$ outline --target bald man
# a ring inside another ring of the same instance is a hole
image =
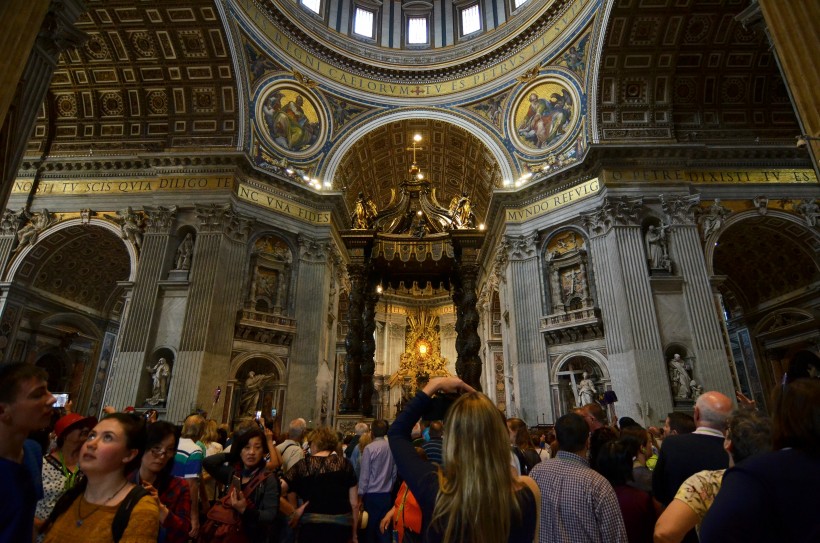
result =
[[[733,409],[733,401],[721,392],[711,391],[703,394],[697,399],[694,410],[694,418],[696,429],[693,433],[670,436],[664,440],[653,475],[652,486],[654,496],[664,505],[668,505],[674,497],[681,484],[690,476],[702,470],[715,470],[728,468],[728,457],[723,449],[724,435],[728,419]]]

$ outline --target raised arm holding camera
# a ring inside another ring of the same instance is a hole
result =
[[[424,541],[452,543],[458,541],[471,541],[475,543],[520,542],[534,541],[537,533],[539,492],[532,478],[515,476],[510,467],[510,452],[504,416],[487,396],[476,391],[457,377],[433,378],[408,404],[395,420],[388,434],[390,447],[399,471],[420,505],[423,515],[422,533]],[[441,467],[424,461],[417,456],[411,440],[412,428],[421,417],[428,421],[444,417],[443,463]],[[433,411],[451,402],[449,408],[439,416]]]

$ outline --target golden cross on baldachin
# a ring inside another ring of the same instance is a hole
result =
[[[418,137],[414,138],[413,142],[411,147],[406,148],[406,150],[413,151],[413,163],[416,163],[416,152],[419,151],[423,150],[423,148],[417,145],[417,142],[421,140],[421,138],[417,136]]]

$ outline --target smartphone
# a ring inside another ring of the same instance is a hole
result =
[[[241,480],[238,476],[234,475],[232,478],[231,485],[231,489],[235,489],[237,494],[238,495],[241,491]]]
[[[261,410],[257,410],[255,414],[256,421],[257,420],[259,420],[261,418],[262,412]]]
[[[276,418],[277,413],[277,409],[276,408],[272,408],[271,411],[271,418]]]
[[[68,402],[69,397],[69,393],[56,393],[54,394],[56,401],[53,405],[54,408],[58,408],[65,407]]]

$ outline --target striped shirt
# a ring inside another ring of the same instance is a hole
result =
[[[199,445],[189,438],[180,438],[175,457],[175,461],[172,474],[177,477],[181,477],[187,479],[195,479],[200,477],[203,457],[203,452]]]
[[[573,453],[559,451],[555,459],[546,460],[536,465],[530,473],[541,491],[541,518],[539,536],[539,543],[576,543],[582,541],[588,543],[627,543],[627,536],[623,519],[613,487],[603,476],[591,469],[585,459]]]
[[[426,453],[428,461],[442,465],[442,438],[432,438],[421,446]]]

